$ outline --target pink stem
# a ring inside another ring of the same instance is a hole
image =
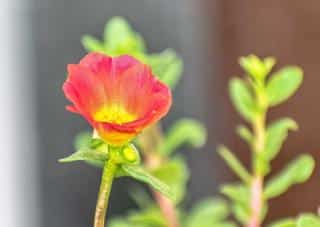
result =
[[[248,223],[247,227],[260,227],[261,223],[260,218],[261,213],[263,204],[263,197],[262,199],[263,192],[263,182],[262,177],[258,176],[257,176],[253,179],[251,187],[251,216]]]
[[[153,191],[153,193],[154,197],[158,204],[163,214],[167,221],[168,227],[179,227],[178,219],[176,214],[176,210],[174,205],[171,200],[167,198],[160,193],[156,191]]]

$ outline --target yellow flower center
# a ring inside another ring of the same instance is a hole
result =
[[[133,121],[137,118],[136,117],[135,115],[128,112],[123,106],[119,105],[113,105],[109,106],[104,106],[97,111],[94,115],[94,120],[101,122],[110,122],[118,124],[120,124]]]

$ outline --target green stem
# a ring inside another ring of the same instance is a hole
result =
[[[104,167],[98,196],[94,220],[94,227],[105,227],[105,222],[106,216],[109,200],[111,190],[114,177],[118,166],[117,162],[113,159],[113,155],[110,151],[110,159],[106,162]]]

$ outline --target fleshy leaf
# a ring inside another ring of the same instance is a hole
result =
[[[107,23],[105,27],[104,34],[105,47],[107,51],[114,55],[129,54],[131,55],[136,52],[145,52],[145,46],[143,38],[137,33],[133,30],[129,24],[124,18],[118,17],[114,17]]]
[[[248,206],[245,206],[241,204],[235,203],[233,204],[232,205],[232,212],[237,220],[244,225],[246,224],[250,217],[250,210]]]
[[[256,113],[257,108],[256,108],[252,94],[244,81],[238,78],[232,78],[230,82],[229,90],[231,98],[232,101],[235,107],[242,117],[243,117],[247,120],[252,120]]]
[[[248,206],[249,200],[250,191],[249,191],[248,187],[242,184],[227,184],[223,185],[220,191],[221,191],[221,193],[228,197],[231,200],[237,203],[241,204],[245,206]]]
[[[169,160],[161,165],[160,167],[152,171],[152,174],[157,178],[168,185],[175,196],[175,202],[178,203],[183,200],[186,193],[186,185],[189,178],[189,172],[186,164],[184,159],[179,157],[180,158],[176,158]]]
[[[237,130],[236,130],[239,136],[249,144],[251,144],[253,140],[253,136],[251,132],[247,127],[243,125],[239,125],[237,128]]]
[[[231,222],[227,222],[226,219],[229,215],[229,209],[227,203],[223,200],[221,199],[211,198],[202,201],[195,205],[192,209],[189,216],[187,216],[187,218],[185,222],[186,224],[182,226],[191,227],[200,227],[198,226],[205,227],[233,227],[237,226],[235,224]]]
[[[181,78],[183,69],[183,63],[180,57],[176,54],[174,50],[170,49],[168,49],[158,54],[153,54],[149,55],[147,59],[148,59],[147,62],[152,68],[153,73],[163,82],[173,89],[176,85],[180,78]]]
[[[186,119],[188,118],[177,121],[171,128],[170,128],[162,143],[159,148],[160,153],[164,154],[165,155],[169,155],[173,153],[180,146],[184,144],[189,144],[193,146],[194,147],[200,147],[205,144],[206,138],[206,131],[203,125],[197,121],[192,119]]]
[[[175,200],[175,197],[173,193],[167,184],[164,183],[152,175],[140,166],[134,165],[130,165],[125,164],[121,165],[122,170],[128,174],[130,176],[138,180],[148,184],[155,189],[163,194],[169,198],[173,200]]]
[[[84,37],[83,35],[81,42],[85,49],[89,52],[99,52],[103,53],[105,52],[105,48],[103,43],[100,41],[89,35],[85,35]]]
[[[248,187],[246,185],[242,184],[225,184],[227,185],[223,185],[221,189],[221,193],[228,197],[233,203],[231,208],[233,213],[239,222],[245,224],[250,214],[249,200],[250,196],[250,191]]]
[[[92,139],[93,137],[91,132],[84,131],[86,132],[81,132],[76,135],[74,141],[74,148],[77,150],[90,148]]]
[[[134,188],[130,188],[129,192],[130,196],[134,201],[138,207],[142,209],[147,208],[151,204],[153,203],[152,199],[150,195],[151,194],[147,192],[145,188],[139,187],[132,187]]]
[[[154,226],[165,227],[167,224],[167,222],[159,208],[156,206],[150,206],[147,208],[142,210],[131,212],[130,213],[128,219],[133,226],[136,227],[150,227]]]
[[[89,149],[85,150],[80,150],[65,158],[61,159],[59,159],[59,162],[64,163],[66,163],[78,161],[85,161],[97,167],[101,167],[103,166],[105,161],[107,160],[108,156],[106,152],[102,152],[98,150],[92,150]]]
[[[132,225],[132,224],[123,218],[113,218],[113,220],[112,218],[108,224],[108,226],[113,227],[135,227],[133,226]]]
[[[105,165],[104,164],[108,157],[108,151],[107,144],[105,144],[102,140],[98,139],[92,137],[92,133],[90,132],[82,132],[75,136],[74,145],[76,152],[69,156],[65,158],[59,160],[59,162],[67,163],[68,162],[83,161],[90,165],[100,168],[101,168]]]
[[[248,183],[251,179],[251,177],[247,170],[246,169],[233,153],[226,147],[224,146],[219,146],[218,148],[218,152],[228,165],[239,178],[243,181]]]
[[[295,130],[299,129],[295,121],[289,118],[285,118],[277,121],[271,124],[267,129],[266,142],[264,154],[265,159],[270,161],[276,157],[276,156],[279,152],[283,143],[287,136],[289,130]]]
[[[305,182],[307,180],[308,180],[312,173],[315,165],[315,162],[311,155],[303,154],[295,160],[290,163],[281,173],[272,178],[267,182],[264,194],[265,198],[270,199],[278,196],[285,192],[293,185]]]
[[[266,59],[261,59],[254,55],[250,55],[246,57],[241,57],[239,60],[239,62],[241,66],[249,75],[257,80],[259,80],[265,78],[272,69],[275,63],[276,62],[274,58],[270,57],[264,58]]]
[[[305,214],[301,215],[298,219],[297,223],[297,227],[316,227],[320,226],[320,217],[317,216],[313,214]]]
[[[271,227],[297,227],[296,224],[296,220],[292,218],[287,218],[282,220],[276,221],[277,222],[271,224],[271,225],[268,226]]]
[[[294,94],[301,84],[303,79],[303,71],[298,67],[293,66],[289,66],[284,68],[272,75],[267,85],[267,92],[268,102],[270,106],[274,106],[279,104],[283,102],[288,99],[288,98]]]

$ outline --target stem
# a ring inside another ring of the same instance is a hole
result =
[[[106,162],[104,167],[98,196],[94,220],[94,227],[105,227],[105,222],[106,216],[109,200],[111,190],[113,181],[118,165],[112,157],[112,153],[110,151],[110,159]]]
[[[171,200],[164,196],[159,192],[157,191],[153,191],[153,195],[158,204],[160,208],[162,213],[166,219],[168,223],[167,222],[168,227],[179,227],[178,219],[176,214],[176,210],[174,205]]]
[[[253,178],[251,184],[251,197],[250,201],[251,213],[247,227],[261,227],[261,220],[260,216],[264,205],[263,194],[263,188],[264,176],[259,167],[259,163],[253,163],[254,168]],[[266,111],[267,110],[263,109],[260,115],[256,117],[256,120],[254,121],[252,126],[254,131],[255,139],[252,149],[255,157],[253,161],[255,162],[257,161],[256,157],[262,152],[265,146],[265,141],[266,137],[265,132]],[[262,99],[257,93],[258,101]]]
[[[144,158],[144,163],[147,169],[154,169],[159,168],[164,161],[164,158],[157,153],[156,149],[163,139],[163,135],[159,124],[157,124],[144,131],[139,137],[139,144],[143,152]],[[153,196],[157,203],[161,211],[167,222],[167,227],[180,227],[177,215],[176,208],[173,202],[160,193],[152,189],[151,188]]]

